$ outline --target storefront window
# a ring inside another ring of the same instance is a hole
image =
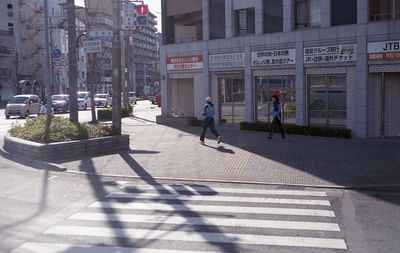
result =
[[[296,118],[295,90],[295,76],[261,76],[255,78],[256,86],[256,101],[257,121],[273,122],[270,113],[272,109],[272,101],[271,97],[272,93],[277,92],[280,94],[282,110],[283,112],[282,116],[284,123],[288,123],[295,124]]]
[[[339,126],[346,126],[346,79],[345,75],[338,75],[330,76],[327,75],[323,76],[308,76],[309,102],[308,112],[309,116],[309,121],[310,125]]]
[[[240,78],[219,78],[219,95],[220,117],[222,123],[237,124],[241,122],[245,121],[245,95],[244,90],[245,88],[244,83],[244,79]]]

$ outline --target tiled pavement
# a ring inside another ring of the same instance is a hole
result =
[[[286,142],[280,142],[278,135],[272,140],[266,140],[266,133],[242,131],[236,128],[222,127],[218,128],[223,138],[223,142],[219,146],[214,139],[206,139],[206,146],[201,145],[198,140],[200,131],[200,127],[176,127],[159,125],[145,119],[124,119],[123,126],[123,132],[131,134],[131,151],[100,157],[83,158],[76,161],[65,161],[59,162],[70,171],[76,171],[127,176],[137,176],[149,178],[156,177],[257,182],[288,184],[343,186],[389,185],[395,184],[400,185],[400,139],[370,140],[349,140],[303,136],[289,135]],[[212,137],[210,133],[206,137]]]

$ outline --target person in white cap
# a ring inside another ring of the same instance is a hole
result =
[[[204,145],[204,141],[207,129],[209,127],[211,131],[215,136],[217,138],[217,142],[218,144],[220,143],[222,139],[218,132],[215,130],[214,123],[214,117],[215,113],[214,106],[212,102],[210,97],[207,97],[206,100],[206,105],[204,106],[204,110],[202,114],[204,118],[204,120],[202,132],[200,138],[200,143]]]

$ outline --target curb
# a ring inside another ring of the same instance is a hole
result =
[[[385,184],[373,185],[358,185],[351,186],[329,185],[307,184],[293,184],[287,183],[257,182],[249,181],[227,180],[205,179],[184,178],[166,177],[133,176],[127,175],[110,174],[102,173],[91,173],[76,171],[66,170],[65,172],[69,174],[80,175],[95,176],[109,178],[116,178],[124,180],[129,179],[154,180],[167,181],[176,181],[199,182],[215,183],[230,184],[243,184],[254,185],[277,186],[300,187],[306,188],[325,189],[350,190],[367,191],[377,191],[400,192],[400,184],[391,184],[383,185]]]
[[[8,152],[2,147],[0,149],[0,156],[18,163],[22,164],[26,166],[32,167],[39,170],[46,170],[58,172],[63,172],[67,171],[67,168],[58,164],[49,162],[46,162],[41,160],[37,160],[18,157]]]

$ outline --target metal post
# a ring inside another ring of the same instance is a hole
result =
[[[120,7],[121,2],[118,0],[113,0],[114,22],[114,27],[112,49],[112,77],[113,89],[112,114],[113,130],[114,134],[119,135],[121,134],[121,42],[120,38],[121,18],[121,5]]]
[[[67,0],[67,9],[68,31],[68,49],[69,71],[69,86],[70,108],[70,121],[77,124],[79,121],[78,115],[77,84],[77,74],[76,43],[76,36],[75,13],[75,5],[74,0]]]
[[[44,11],[45,31],[45,52],[46,66],[45,64],[46,70],[46,81],[47,83],[46,88],[47,112],[46,110],[47,115],[51,115],[51,83],[50,64],[49,43],[49,30],[48,9],[48,0],[44,0]]]

